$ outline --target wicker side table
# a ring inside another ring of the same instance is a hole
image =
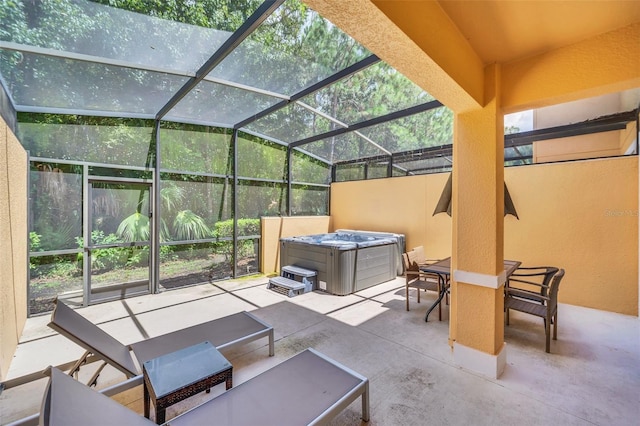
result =
[[[166,408],[185,399],[204,391],[209,392],[211,387],[224,382],[228,391],[232,386],[232,365],[210,342],[206,341],[169,354],[164,355],[143,363],[144,416],[150,418],[150,403],[152,399],[156,412],[156,423],[161,424],[165,422]]]

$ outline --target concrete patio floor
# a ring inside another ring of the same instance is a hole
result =
[[[637,424],[640,414],[640,319],[633,317],[567,305],[560,305],[558,341],[552,341],[550,354],[544,353],[544,329],[541,321],[513,311],[510,325],[504,329],[507,346],[507,368],[498,381],[456,367],[448,342],[448,308],[443,309],[443,322],[438,321],[437,310],[424,323],[424,314],[436,295],[423,292],[421,305],[412,296],[410,312],[405,310],[403,277],[341,298],[316,291],[290,298],[266,289],[266,277],[201,285],[82,308],[79,312],[125,344],[244,310],[249,310],[275,328],[275,357],[268,357],[267,342],[263,339],[224,353],[234,366],[234,385],[239,384],[308,347],[315,348],[370,379],[371,425],[450,424],[494,425],[499,424],[625,425]],[[11,367],[9,379],[78,359],[84,350],[47,327],[49,316],[29,318]],[[4,425],[38,412],[46,380],[40,380],[3,391],[0,397],[0,424]],[[332,421],[334,425],[361,425],[359,399]],[[204,394],[178,404],[167,411],[168,419],[200,402],[224,391],[224,386],[216,386],[209,395]],[[119,401],[142,414],[142,389],[137,387],[117,397]],[[125,376],[108,366],[99,378],[98,389],[123,380]],[[98,362],[82,368],[87,377]],[[105,425],[109,421],[99,416],[95,418]]]

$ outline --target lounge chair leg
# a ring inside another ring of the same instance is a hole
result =
[[[275,330],[271,329],[268,336],[269,340],[269,356],[273,356],[275,355],[274,342],[274,331]]]
[[[82,365],[86,364],[86,359],[87,361],[88,356],[92,354],[92,352],[87,350],[78,360],[72,367],[68,374],[76,379],[78,378],[78,372]]]
[[[557,313],[556,313],[553,318],[553,322],[554,326],[553,331],[553,339],[556,340],[557,340]]]
[[[362,420],[365,422],[369,422],[370,417],[369,396],[369,382],[367,381],[365,385],[365,389],[361,397],[362,401]]]
[[[101,372],[107,364],[106,362],[103,362],[101,366],[98,369],[93,375],[87,384],[87,386],[91,387],[97,385],[97,380]]]

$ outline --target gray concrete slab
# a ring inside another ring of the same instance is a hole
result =
[[[267,290],[264,279],[177,290],[80,309],[79,313],[96,320],[101,327],[123,342],[137,340],[144,334],[155,335],[246,309],[275,327],[276,355],[269,358],[265,341],[257,341],[223,353],[234,364],[234,385],[241,383],[308,347],[313,347],[369,378],[371,393],[371,425],[438,424],[506,424],[629,425],[640,419],[640,322],[638,318],[567,305],[559,307],[559,340],[552,342],[550,355],[544,352],[544,329],[540,320],[516,312],[511,314],[511,325],[504,328],[507,347],[507,367],[499,380],[489,379],[455,366],[449,342],[449,307],[443,308],[443,321],[438,321],[436,309],[425,324],[423,315],[436,297],[431,293],[421,293],[422,303],[418,304],[412,292],[410,312],[405,310],[404,283],[399,279],[347,296],[334,296],[319,292],[308,293],[291,298]],[[30,371],[72,360],[82,352],[75,344],[44,329],[46,322],[34,317],[28,325],[9,372],[14,377]],[[0,397],[0,425],[38,411],[45,381],[39,381],[4,391]],[[332,421],[333,426],[360,424],[360,404],[358,400]],[[169,418],[225,390],[221,387],[170,408],[167,414]],[[117,397],[120,402],[142,413],[142,390],[137,388]],[[107,367],[97,385],[103,387],[124,379],[122,374]],[[93,364],[83,369],[81,379],[91,376]]]

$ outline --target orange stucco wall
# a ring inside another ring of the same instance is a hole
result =
[[[333,183],[331,191],[331,213],[334,229],[356,229],[405,234],[407,249],[422,245],[429,248],[426,254],[430,258],[441,258],[451,255],[451,220],[445,213],[431,217],[448,177],[447,173],[428,176],[419,176],[351,182]]]
[[[595,158],[620,155],[624,154],[626,147],[622,148],[621,143],[623,138],[622,131],[612,131],[607,133],[587,135],[556,139],[537,142],[533,144],[533,162],[540,163],[579,159]]]
[[[617,158],[505,168],[505,180],[521,220],[508,216],[504,218],[504,257],[522,261],[524,265],[556,265],[566,270],[559,297],[561,302],[632,315],[638,315],[638,157]],[[387,231],[406,234],[408,248],[424,244],[428,257],[445,257],[451,254],[451,219],[445,214],[432,215],[448,174],[437,174],[409,177],[338,183],[331,186],[331,215],[334,228],[344,228]]]
[[[503,117],[500,111],[500,65],[487,66],[485,77],[485,106],[481,109],[455,115],[454,127],[453,160],[455,166],[453,170],[452,239],[452,270],[485,274],[494,277],[503,271],[504,209],[504,147]],[[497,356],[504,347],[504,322],[500,314],[504,311],[501,287],[493,288],[481,286],[470,275],[465,279],[454,274],[451,285],[450,339],[464,346]],[[456,190],[456,188],[474,188],[471,190]]]
[[[296,217],[265,217],[261,218],[261,244],[260,267],[261,272],[268,274],[273,273],[279,273],[280,268],[279,261],[279,238],[303,235],[309,235],[325,233],[329,232],[331,224],[331,218],[328,216],[298,216]]]
[[[5,379],[27,317],[27,270],[27,181],[28,165],[26,153],[4,121],[0,117],[0,240],[3,246],[0,255],[0,381]]]

